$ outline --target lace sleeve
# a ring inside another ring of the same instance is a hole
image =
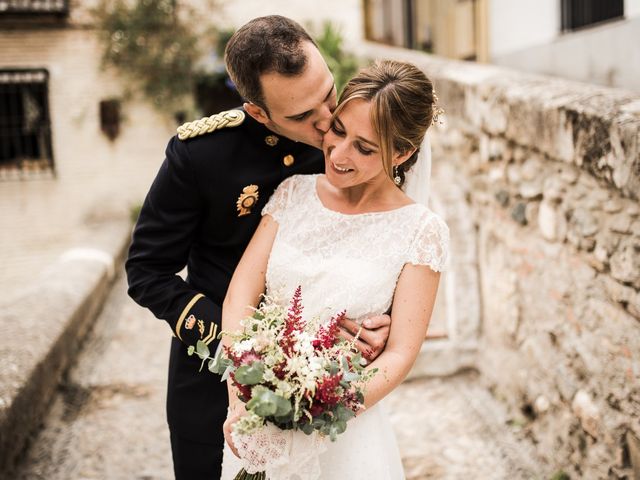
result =
[[[436,272],[441,272],[445,267],[449,253],[449,230],[447,225],[440,217],[430,211],[428,216],[425,220],[425,222],[418,232],[409,253],[408,263],[419,265],[426,265]]]
[[[296,179],[296,175],[286,179],[280,183],[264,207],[261,212],[263,216],[269,214],[279,223],[281,222],[282,214],[289,203]]]

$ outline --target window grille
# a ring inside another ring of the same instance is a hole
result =
[[[569,31],[574,30],[608,20],[624,17],[624,0],[561,0],[561,23],[563,31]]]
[[[5,14],[48,14],[67,15],[69,12],[69,0],[0,0],[0,15]]]
[[[19,172],[32,171],[53,170],[54,165],[52,148],[50,118],[48,100],[48,71],[43,69],[15,69],[13,70],[0,70],[0,172],[5,171]]]

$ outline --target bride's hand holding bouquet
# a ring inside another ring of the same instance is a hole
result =
[[[307,465],[297,465],[297,468],[313,468],[325,437],[334,440],[346,430],[348,420],[364,407],[363,385],[375,374],[375,369],[365,369],[366,363],[352,343],[339,339],[339,323],[345,311],[333,317],[325,324],[319,318],[303,319],[301,289],[297,288],[288,309],[266,298],[252,315],[239,322],[242,330],[234,333],[223,332],[232,342],[221,348],[213,359],[208,357],[208,352],[194,350],[204,361],[209,361],[209,369],[231,382],[230,411],[224,428],[227,442],[235,454],[243,460],[244,468],[236,478],[264,478],[264,471],[279,468],[291,468],[289,458],[300,458],[299,454],[291,455],[293,450],[311,447],[310,454],[305,456]],[[301,444],[299,437],[294,444],[292,434],[284,431],[303,431],[310,438]]]

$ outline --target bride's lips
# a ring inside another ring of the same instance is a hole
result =
[[[353,169],[350,169],[337,166],[335,163],[331,162],[330,162],[332,169],[335,173],[340,174],[345,174],[349,173],[353,171]]]

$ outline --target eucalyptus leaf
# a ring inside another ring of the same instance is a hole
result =
[[[291,403],[286,399],[278,395],[264,387],[260,386],[255,386],[252,391],[252,399],[246,404],[247,409],[259,416],[264,418],[269,416],[282,417],[289,414],[292,409]]]
[[[361,377],[358,373],[346,371],[343,375],[343,381],[348,382],[352,382],[356,381]],[[344,388],[348,388],[348,385],[343,385],[343,382],[340,382],[341,384]]]
[[[210,351],[206,343],[201,340],[198,340],[196,344],[196,351],[197,355],[201,358],[205,358],[209,357],[210,353]]]
[[[218,348],[214,357],[209,364],[209,370],[213,373],[217,374],[222,375],[226,372],[229,367],[233,365],[232,360],[224,356],[222,348]]]
[[[342,368],[344,372],[348,372],[349,370],[349,364],[346,358],[347,357],[343,357],[342,356],[341,361]]]
[[[345,422],[354,417],[355,417],[355,413],[350,409],[341,405],[337,406],[337,407],[335,411],[336,419],[340,422]]]
[[[265,368],[262,362],[255,361],[248,365],[244,365],[238,368],[235,373],[235,380],[243,385],[256,385],[262,382]]]
[[[192,356],[195,350],[195,347],[192,345],[191,344],[188,348],[187,353],[190,356]]]
[[[234,368],[232,364],[229,364],[229,365],[224,371],[221,376],[221,382],[223,382],[227,380],[232,372],[234,371]]]
[[[304,423],[300,428],[306,435],[310,435],[312,434],[314,430],[313,425],[309,423]]]

